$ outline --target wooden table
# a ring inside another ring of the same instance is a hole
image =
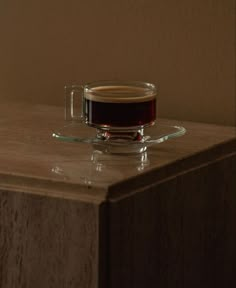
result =
[[[236,287],[236,134],[235,127],[229,127],[159,119],[162,123],[182,125],[187,129],[187,135],[151,147],[145,155],[123,157],[112,155],[102,155],[94,153],[93,148],[87,144],[69,143],[60,142],[51,137],[52,130],[63,125],[63,109],[59,107],[19,104],[1,104],[0,133],[0,288],[137,288],[178,287],[183,288]]]

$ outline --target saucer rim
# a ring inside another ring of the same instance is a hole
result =
[[[73,128],[78,128],[81,126],[85,127],[84,123],[78,122],[71,122],[58,129],[53,131],[51,136],[56,139],[63,142],[83,144],[96,144],[108,146],[117,146],[121,147],[132,146],[148,146],[162,143],[165,141],[185,135],[187,131],[183,126],[173,125],[169,125],[154,123],[156,124],[143,130],[149,130],[147,131],[153,130],[159,127],[168,129],[172,128],[173,132],[169,133],[165,133],[160,135],[154,135],[150,136],[150,135],[144,133],[142,141],[133,141],[119,142],[112,140],[102,140],[97,138],[93,135],[90,137],[85,137],[74,135],[68,135],[64,133],[63,134],[59,131]]]

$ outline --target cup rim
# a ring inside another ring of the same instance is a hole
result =
[[[130,86],[144,88],[151,90],[157,90],[157,86],[155,84],[148,82],[144,81],[130,80],[96,80],[98,81],[93,81],[85,83],[83,86],[86,89],[90,89],[95,87],[104,86],[109,86],[113,85],[120,86]]]

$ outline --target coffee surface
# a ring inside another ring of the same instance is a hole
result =
[[[135,103],[151,101],[151,100],[155,99],[156,95],[156,93],[148,88],[141,87],[127,86],[115,86],[110,85],[112,86],[100,86],[92,88],[87,89],[84,95],[84,96],[87,100],[99,102],[112,103]]]

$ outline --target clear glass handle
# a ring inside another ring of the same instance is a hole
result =
[[[68,85],[64,87],[65,91],[65,120],[67,121],[71,121],[82,122],[84,117],[83,114],[83,101],[84,87],[81,85]]]

